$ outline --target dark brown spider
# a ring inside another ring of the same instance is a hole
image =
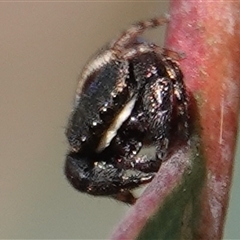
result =
[[[129,190],[151,181],[168,153],[170,143],[181,136],[186,140],[188,136],[188,100],[183,80],[183,75],[176,62],[166,55],[162,48],[154,44],[139,40],[139,36],[147,29],[154,28],[168,21],[164,18],[155,18],[134,24],[95,56],[84,68],[77,88],[74,106],[68,125],[66,133],[70,146],[70,150],[67,156],[65,167],[65,173],[69,181],[77,190],[94,195],[111,196],[121,201],[132,204],[136,200]],[[143,156],[138,154],[143,146],[154,145],[156,152],[155,157]]]

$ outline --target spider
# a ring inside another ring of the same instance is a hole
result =
[[[65,175],[74,188],[82,192],[97,196],[109,196],[126,203],[133,204],[137,200],[130,191],[142,184],[148,183],[153,179],[161,164],[168,156],[171,143],[180,138],[187,140],[189,127],[188,100],[187,94],[183,80],[183,75],[176,61],[170,58],[165,50],[155,44],[140,40],[139,36],[147,29],[155,28],[169,21],[164,18],[154,18],[146,21],[142,21],[132,25],[117,38],[111,42],[94,56],[83,69],[77,88],[73,110],[70,116],[66,132],[70,148],[65,165]],[[155,146],[155,157],[139,154],[142,147]]]

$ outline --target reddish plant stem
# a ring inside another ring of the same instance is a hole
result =
[[[207,179],[202,196],[202,211],[199,227],[199,239],[220,239],[222,236],[224,221],[228,204],[229,192],[232,176],[232,172],[236,141],[239,109],[240,85],[240,8],[240,1],[200,1],[172,0],[170,12],[171,16],[171,22],[168,29],[166,43],[166,47],[178,51],[182,51],[186,54],[186,58],[182,60],[180,64],[185,76],[185,81],[189,90],[197,100],[202,131],[202,139],[207,168]]]

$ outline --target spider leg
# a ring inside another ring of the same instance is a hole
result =
[[[143,173],[139,171],[135,170],[126,170],[118,168],[112,164],[102,161],[97,162],[80,155],[79,153],[70,153],[67,157],[65,165],[65,173],[67,178],[74,188],[80,191],[89,193],[89,194],[97,196],[104,196],[110,195],[122,201],[131,204],[135,202],[134,198],[129,190],[139,186],[139,185],[150,182],[154,178],[154,173]],[[100,157],[99,155],[96,156]]]
[[[181,139],[186,140],[189,138],[189,118],[188,101],[188,97],[183,80],[183,75],[177,63],[169,59],[166,59],[167,63],[169,64],[171,68],[167,70],[171,73],[170,74],[173,84],[174,91],[174,95],[176,100],[177,119],[178,127],[178,134]]]
[[[137,155],[140,151],[142,147],[143,143],[142,144],[143,134],[135,133],[135,134],[128,138],[124,136],[119,135],[114,139],[112,144],[116,144],[117,148],[118,151],[114,151],[118,153],[118,154],[114,156],[114,161],[117,167],[121,169],[135,169],[145,173],[150,173],[159,171],[158,170],[160,165],[156,163],[155,159],[146,155],[142,155],[138,156]],[[137,136],[141,136],[142,135],[141,139]]]
[[[161,162],[166,156],[168,152],[168,147],[170,139],[171,133],[170,135],[172,117],[173,105],[173,85],[172,81],[168,78],[163,77],[159,77],[156,75],[151,78],[151,81],[145,85],[143,96],[143,101],[144,111],[146,115],[149,120],[148,128],[149,132],[153,139],[152,139],[155,144],[156,148],[156,158],[155,160],[160,166]]]
[[[138,156],[138,154],[142,148],[144,139],[146,139],[146,119],[147,119],[143,112],[142,107],[141,109],[142,104],[141,100],[136,103],[136,107],[133,111],[133,113],[129,119],[125,122],[120,130],[116,136],[112,141],[111,145],[109,150],[116,153],[113,158],[113,162],[117,165],[118,168],[123,169],[135,169],[147,173],[157,172],[160,166],[159,161],[156,161],[152,156],[142,155]]]
[[[143,21],[138,22],[134,24],[120,35],[116,40],[111,43],[110,48],[115,51],[118,52],[122,52],[122,49],[124,49],[128,48],[128,46],[134,43],[139,35],[140,35],[145,31],[148,29],[155,28],[169,22],[169,19],[166,17],[161,17],[157,18],[154,18],[149,20]]]

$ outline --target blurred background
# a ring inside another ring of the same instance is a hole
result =
[[[65,179],[63,172],[63,168],[67,146],[64,131],[72,105],[78,77],[84,64],[94,52],[114,37],[133,22],[166,13],[168,8],[168,2],[96,2],[92,3],[80,2],[8,2],[0,2],[0,141],[0,238],[5,239],[19,238],[23,239],[44,238],[107,239],[113,229],[128,209],[128,207],[111,199],[90,197],[73,190]],[[240,209],[239,201],[240,197],[239,188],[237,184],[240,180],[240,159],[237,153],[235,175],[225,233],[225,239],[240,239],[239,223]],[[158,29],[147,34],[152,40],[162,44],[163,40],[163,29]]]

